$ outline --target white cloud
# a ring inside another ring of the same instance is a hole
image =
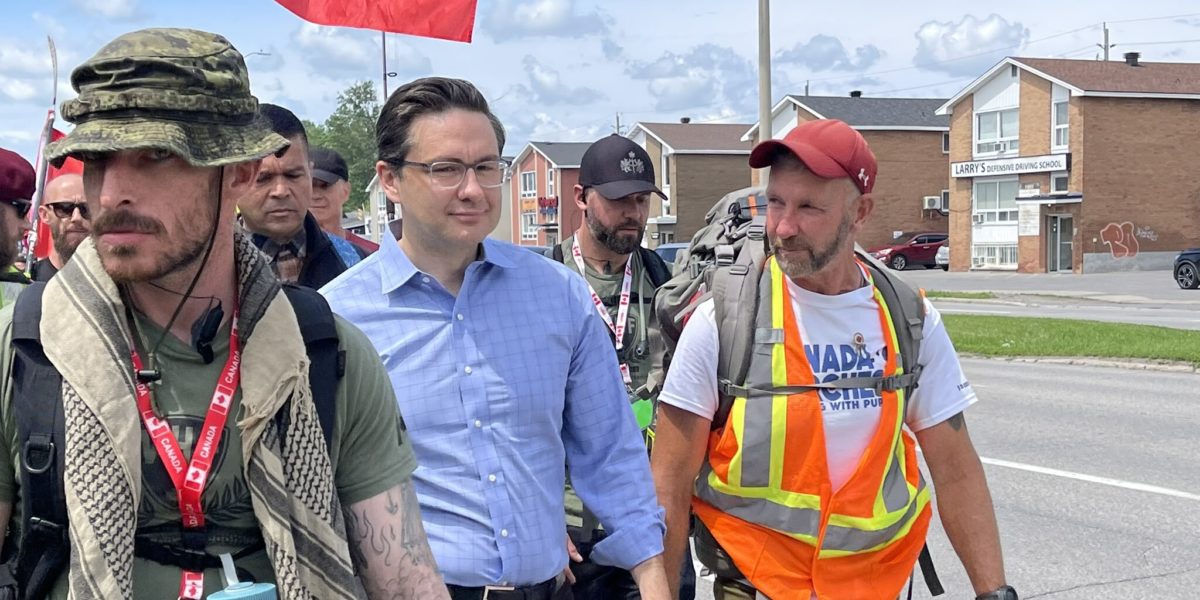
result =
[[[757,101],[757,77],[755,64],[728,47],[704,44],[684,54],[667,53],[651,63],[631,63],[626,72],[634,79],[647,81],[647,88],[656,99],[656,110],[675,111],[700,107],[717,111],[728,109],[736,113],[752,111]]]
[[[0,73],[21,76],[49,76],[52,70],[52,63],[47,45],[43,39],[41,44],[22,44],[6,40],[0,40]]]
[[[29,80],[12,78],[0,75],[0,95],[16,102],[26,102],[34,99],[39,92]]]
[[[305,22],[293,35],[293,40],[303,55],[303,61],[316,72],[332,79],[343,79],[348,74],[358,74],[366,72],[374,72],[380,68],[380,50],[376,34],[364,31],[333,27],[325,27]],[[431,60],[411,44],[395,36],[388,36],[388,69],[402,76],[427,74],[432,70]]]
[[[841,40],[836,37],[819,34],[812,37],[808,43],[799,42],[792,48],[776,52],[775,57],[778,62],[802,65],[813,71],[833,70],[840,71],[860,71],[871,68],[884,54],[877,46],[870,44],[856,48],[852,57]]]
[[[556,117],[544,112],[533,113],[518,109],[510,113],[501,114],[506,130],[508,143],[504,152],[515,154],[529,141],[590,142],[609,132],[608,126],[599,123],[583,124],[587,119],[572,120],[570,125]]]
[[[598,12],[582,14],[577,11],[575,0],[497,0],[484,22],[484,28],[497,42],[521,38],[546,36],[577,37],[606,33],[609,29],[608,20]]]
[[[73,0],[74,5],[85,12],[90,14],[112,20],[132,20],[140,16],[140,8],[137,0]]]
[[[918,44],[913,63],[928,70],[944,72],[956,76],[978,75],[996,63],[1000,58],[1012,54],[1027,42],[1030,36],[1029,30],[1019,22],[1009,22],[999,15],[993,14],[982,20],[967,14],[959,23],[950,22],[930,21],[922,25],[915,34]]]
[[[62,39],[67,38],[67,30],[61,23],[52,16],[39,12],[33,12],[32,17],[34,22],[42,26],[45,31],[52,37]]]
[[[530,55],[526,55],[522,62],[529,83],[528,87],[521,85],[517,86],[517,91],[532,101],[546,105],[559,104],[571,104],[575,105],[586,104],[605,97],[603,93],[597,90],[583,86],[579,87],[572,87],[564,82],[558,71],[548,67]]]

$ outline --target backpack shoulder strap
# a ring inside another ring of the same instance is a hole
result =
[[[345,353],[340,349],[336,326],[332,311],[324,297],[314,290],[296,285],[284,285],[283,288],[296,315],[310,362],[309,377],[313,400],[326,442],[327,448],[331,447],[336,414],[337,387],[345,372]]]
[[[725,424],[733,399],[727,392],[731,384],[742,385],[745,381],[749,366],[753,342],[755,316],[758,310],[760,280],[767,257],[765,236],[754,235],[745,241],[745,245],[732,264],[722,265],[720,248],[718,248],[718,263],[713,272],[712,285],[716,324],[718,329],[718,358],[717,375],[719,395],[718,407],[712,422],[712,430],[720,429]]]
[[[880,292],[888,306],[899,342],[903,368],[906,374],[918,377],[922,367],[919,363],[920,350],[923,339],[923,329],[926,315],[923,293],[912,287],[893,271],[876,259],[860,249],[856,249],[857,256],[866,265],[872,276],[876,287]]]
[[[672,278],[672,274],[671,269],[662,258],[656,252],[640,246],[638,249],[642,264],[646,271],[646,273],[655,289],[660,287]]]
[[[65,567],[69,556],[68,520],[63,487],[65,456],[65,426],[61,393],[62,376],[45,356],[40,339],[40,323],[45,282],[31,284],[18,298],[14,308],[12,330],[12,397],[21,467],[19,477],[24,499],[21,524],[21,543],[17,552],[15,572],[25,597],[42,597]]]
[[[564,256],[561,246],[562,245],[556,244],[542,251],[542,255],[557,262],[563,262]]]

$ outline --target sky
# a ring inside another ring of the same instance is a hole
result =
[[[637,121],[754,123],[757,115],[757,3],[749,0],[479,0],[472,44],[388,34],[389,90],[421,76],[442,75],[469,79],[481,89],[509,132],[505,154],[517,154],[528,141],[591,141],[614,131],[619,117],[623,132]],[[873,97],[951,97],[1006,55],[1096,60],[1103,38],[1101,22],[1109,23],[1112,60],[1131,50],[1141,52],[1143,62],[1200,62],[1200,4],[1187,0],[1061,2],[1013,0],[1001,3],[860,0],[836,2],[774,1],[771,7],[772,104],[787,94],[844,95],[854,89]],[[221,33],[246,55],[254,94],[262,101],[282,104],[306,119],[322,122],[335,107],[338,92],[359,80],[373,81],[382,94],[382,62],[379,32],[311,25],[269,0],[0,0],[0,144],[31,159],[55,88],[46,37],[53,37],[59,55],[58,102],[74,96],[68,80],[71,70],[121,33],[148,27],[188,27]]]

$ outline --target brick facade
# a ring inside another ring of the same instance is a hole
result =
[[[750,186],[751,169],[747,166],[747,155],[674,154],[670,157],[672,213],[676,215],[675,238],[676,242],[687,242],[703,226],[706,214],[719,199],[728,193]]]
[[[922,199],[926,196],[940,196],[948,177],[948,157],[942,150],[942,131],[872,131],[861,131],[877,159],[878,171],[873,192],[875,207],[858,240],[864,248],[872,248],[890,244],[896,231],[908,233],[933,232],[948,232],[948,219],[939,212],[923,210]]]

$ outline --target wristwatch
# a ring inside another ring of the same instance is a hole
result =
[[[989,593],[978,595],[975,600],[1020,600],[1016,591],[1012,586],[1005,585]]]

